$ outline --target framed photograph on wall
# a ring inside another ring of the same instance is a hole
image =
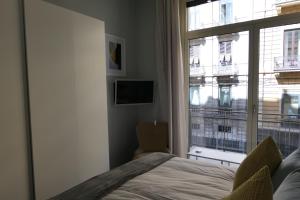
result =
[[[125,40],[122,38],[113,35],[107,34],[106,35],[106,54],[107,62],[106,60],[107,66],[107,75],[110,76],[126,76],[126,68],[125,49]]]

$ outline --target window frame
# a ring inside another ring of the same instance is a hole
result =
[[[182,38],[183,55],[184,73],[184,79],[186,99],[185,108],[189,111],[189,64],[188,60],[189,56],[189,40],[190,40],[218,35],[222,35],[245,31],[249,31],[248,76],[248,85],[253,87],[248,87],[248,103],[247,108],[248,112],[247,127],[247,145],[246,149],[249,153],[257,144],[258,112],[257,114],[258,98],[259,68],[259,47],[260,29],[271,28],[273,27],[300,23],[300,13],[295,13],[276,16],[248,21],[231,24],[227,24],[219,26],[190,31],[188,30],[186,0],[180,0],[180,18],[181,22],[180,26],[180,30]],[[186,111],[188,122],[186,123],[190,125],[190,113]],[[189,133],[189,141],[188,148],[190,145],[191,137]],[[188,126],[189,132],[190,134],[190,126]]]

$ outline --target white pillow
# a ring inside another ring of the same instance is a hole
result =
[[[280,185],[273,196],[273,200],[299,200],[300,198],[300,168],[299,168],[288,175]]]

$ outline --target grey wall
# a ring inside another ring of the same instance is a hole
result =
[[[154,43],[154,34],[155,0],[71,0],[47,0],[47,1],[78,12],[103,20],[105,23],[106,33],[111,34],[125,38],[126,42],[126,60],[127,76],[123,78],[144,79],[155,79]],[[110,166],[113,168],[130,160],[134,151],[138,146],[136,137],[135,128],[137,122],[141,120],[154,120],[155,109],[153,105],[143,106],[117,106],[113,105],[113,87],[112,83],[115,77],[108,77],[108,85],[107,89],[108,97],[109,144],[110,148]]]
[[[19,0],[10,0],[8,1],[0,1],[0,22],[1,26],[0,31],[0,89],[1,93],[0,104],[0,178],[0,199],[6,200],[13,200],[17,199],[24,200],[30,199],[30,194],[27,146],[26,132],[27,128],[25,121],[24,84],[24,76],[23,76],[25,64],[23,45],[23,35],[20,10],[21,9]]]
[[[136,0],[137,12],[136,23],[137,37],[136,43],[138,51],[136,52],[137,56],[137,61],[138,77],[142,79],[150,80],[154,80],[156,85],[155,84],[156,95],[155,101],[157,101],[157,74],[155,56],[155,19],[156,15],[155,4],[155,0]],[[157,102],[153,105],[148,105],[140,106],[138,112],[138,121],[151,121],[158,120],[157,117],[158,111]]]

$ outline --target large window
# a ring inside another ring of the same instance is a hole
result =
[[[246,153],[268,136],[272,136],[277,143],[285,157],[300,146],[300,15],[295,8],[291,13],[290,5],[300,4],[300,1],[287,0],[214,0],[210,1],[188,0],[187,5],[187,28],[185,40],[188,44],[185,52],[188,57],[186,65],[189,71],[190,121],[190,149],[197,147],[207,148],[231,152]]]

